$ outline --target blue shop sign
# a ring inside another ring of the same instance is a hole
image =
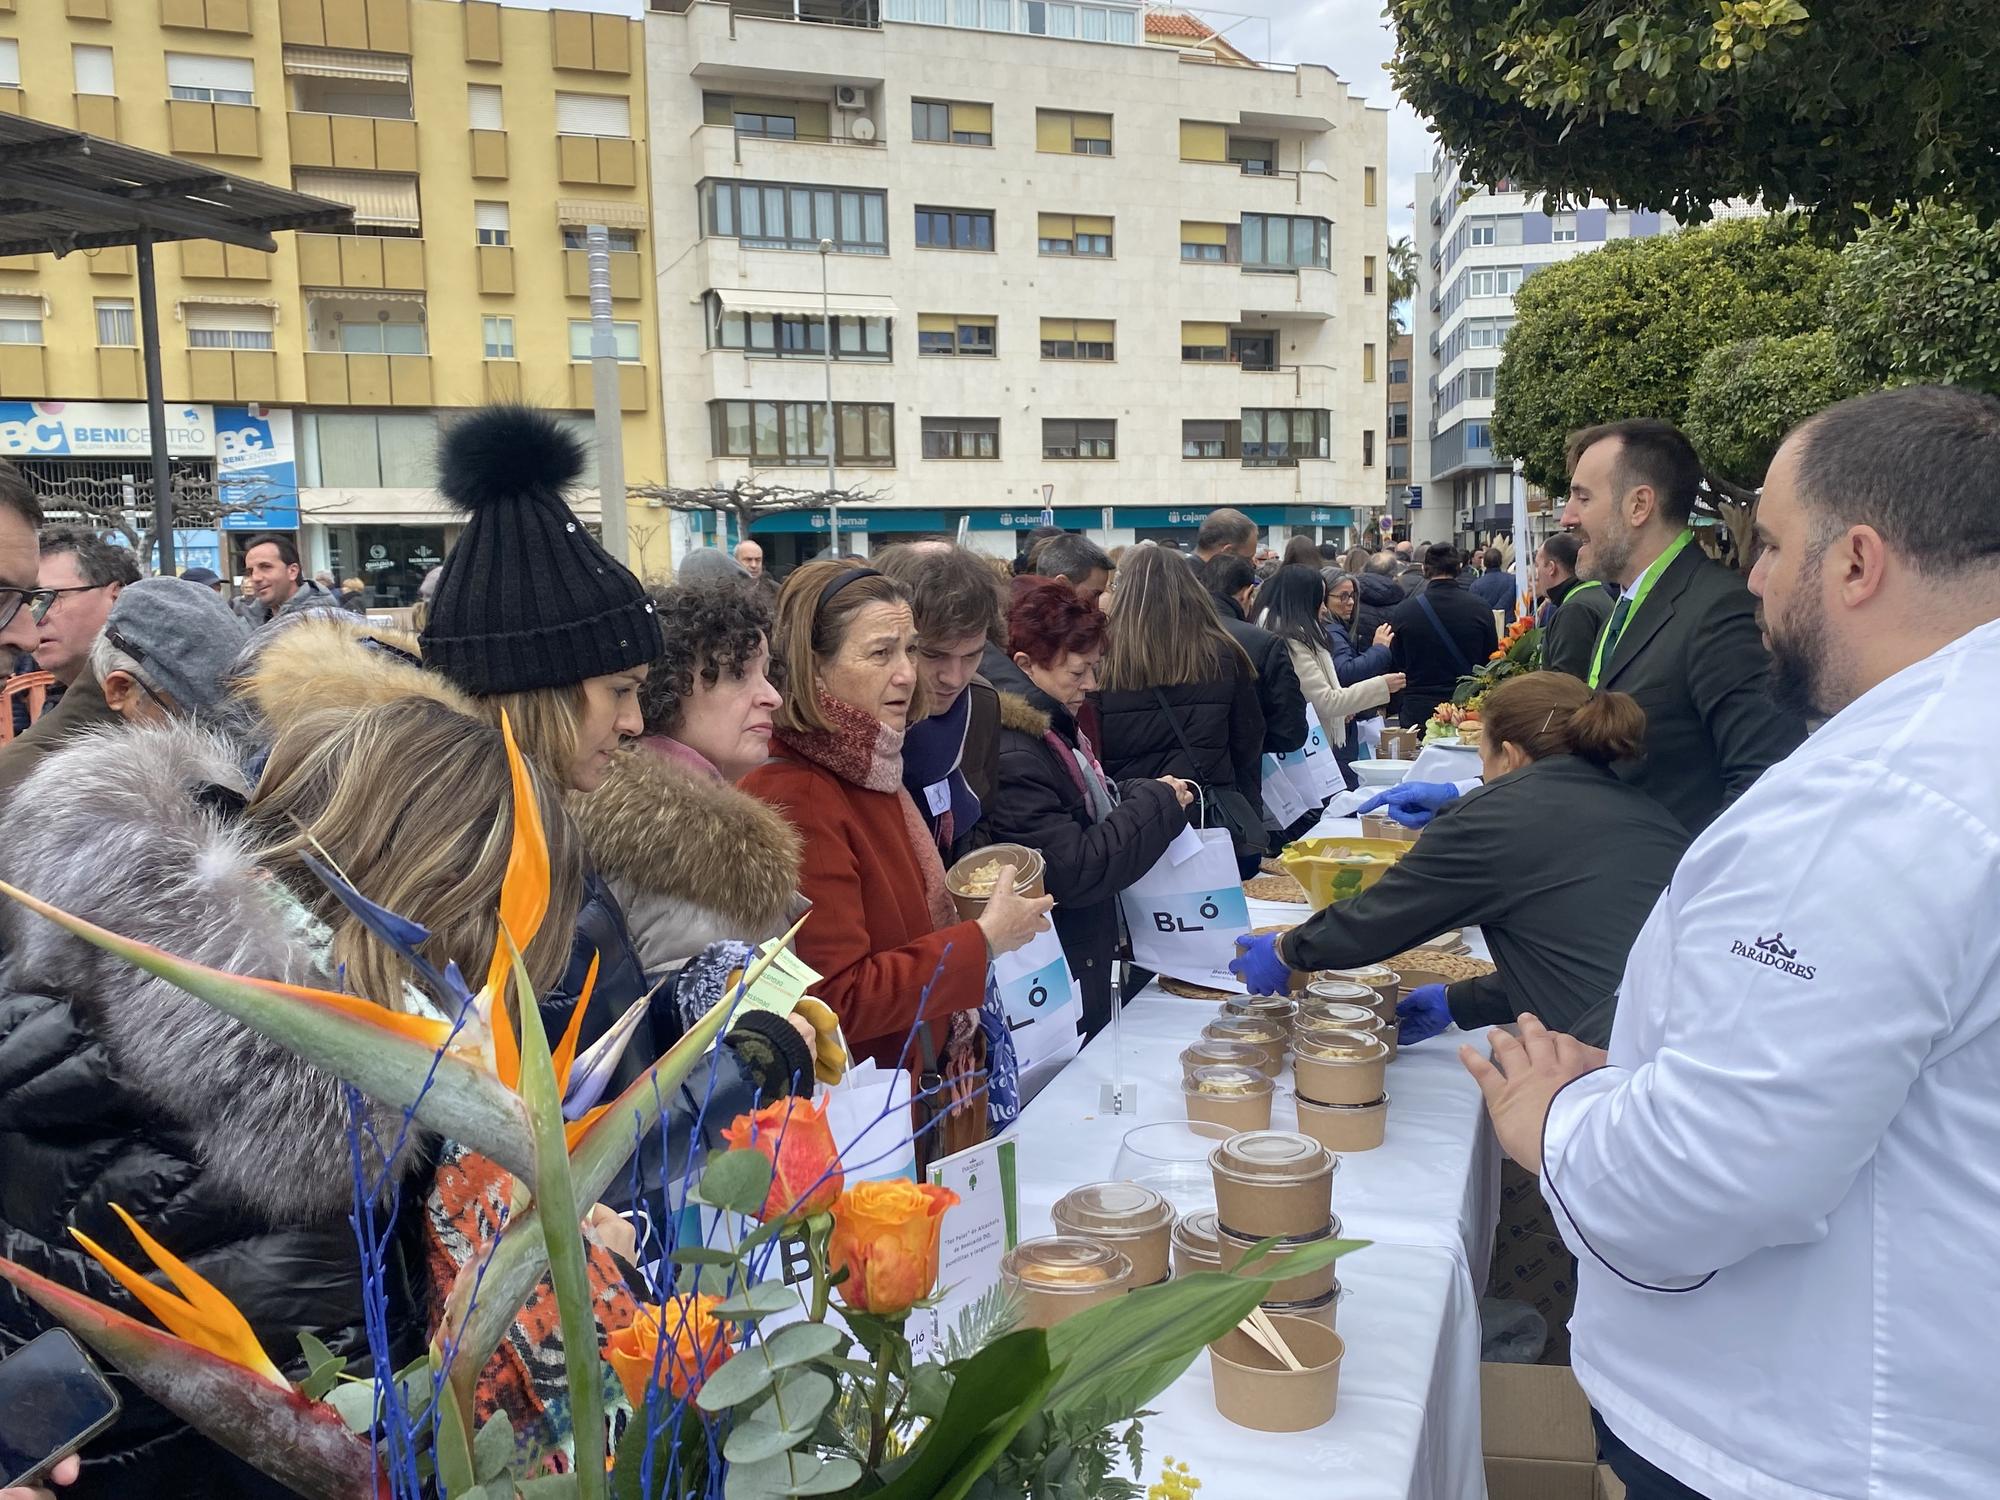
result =
[[[819,509],[778,512],[759,517],[752,522],[752,534],[789,533],[808,533],[829,534],[833,530],[828,510]],[[844,533],[865,531],[869,529],[867,518],[853,510],[845,510],[839,517],[839,530]]]
[[[1354,523],[1354,514],[1352,508],[1342,507],[1311,506],[1307,507],[1291,507],[1287,509],[1286,522],[1292,525],[1346,525]]]
[[[1123,528],[1183,528],[1196,529],[1218,506],[1197,507],[1118,507],[1114,510],[1113,525]],[[1287,524],[1289,513],[1287,507],[1271,506],[1236,507],[1260,526]]]
[[[969,529],[984,531],[1031,531],[1044,525],[1042,507],[1036,506],[996,510],[968,510]],[[1102,524],[1102,509],[1098,507],[1054,507],[1054,524],[1065,529],[1099,529]]]

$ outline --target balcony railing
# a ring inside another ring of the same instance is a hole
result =
[[[731,18],[744,17],[876,29],[882,25],[878,0],[730,0]],[[648,9],[657,14],[687,14],[697,0],[648,0]]]
[[[788,135],[733,128],[733,160],[740,165],[743,160],[743,142],[747,139],[755,141],[769,141],[784,145],[794,144],[883,150],[887,142],[880,139],[862,140],[853,137],[801,132]],[[716,126],[704,126],[700,129],[732,128]]]

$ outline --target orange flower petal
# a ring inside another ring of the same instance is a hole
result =
[[[507,716],[503,711],[501,725],[510,768],[513,818],[510,852],[501,894],[499,912],[502,940],[496,943],[487,981],[496,993],[504,993],[503,982],[513,965],[506,941],[510,937],[516,951],[525,951],[535,938],[549,907],[551,883],[549,860],[539,801]]]
[[[609,1102],[594,1107],[577,1120],[564,1124],[566,1150],[574,1151],[577,1143],[590,1126],[613,1106]]]
[[[434,1049],[444,1046],[453,1031],[450,1023],[440,1019],[392,1011],[375,1001],[342,993],[247,976],[231,976],[244,984],[337,1011],[391,1033]]]
[[[559,1098],[567,1095],[570,1076],[573,1069],[582,1022],[590,1001],[599,970],[601,952],[594,952],[580,993],[567,1026],[552,1056],[552,1063],[557,1086],[556,1091]]]

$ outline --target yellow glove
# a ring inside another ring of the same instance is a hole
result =
[[[838,1084],[844,1076],[850,1059],[837,1016],[830,1006],[813,996],[803,996],[794,1007],[794,1013],[809,1022],[815,1032],[814,1057],[814,1073],[818,1082],[828,1085]]]

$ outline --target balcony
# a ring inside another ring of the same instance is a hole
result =
[[[295,166],[411,173],[418,171],[417,124],[411,119],[292,111],[288,115],[291,154]]]
[[[558,178],[562,183],[630,187],[637,183],[637,143],[630,138],[569,135],[558,135]]]
[[[287,44],[408,55],[411,49],[409,0],[324,0],[279,0],[278,9],[283,39]]]
[[[1261,270],[1248,266],[1241,271],[1239,293],[1243,321],[1266,318],[1293,320],[1324,321],[1336,316],[1336,279],[1333,271],[1316,267],[1302,267],[1291,270]]]
[[[665,34],[678,55],[676,69],[701,80],[704,87],[726,89],[738,82],[769,94],[778,76],[789,73],[818,85],[831,80],[880,85],[886,68],[878,6],[871,0],[842,5],[838,0],[807,0],[725,5],[684,0],[651,0],[651,11],[681,17],[678,37],[671,23],[652,23],[647,31],[666,24]]]
[[[120,347],[101,347],[97,350],[98,392],[101,399],[113,401],[128,400],[143,400],[145,393],[141,351],[136,348]]]
[[[618,367],[620,406],[621,411],[644,411],[648,409],[651,380],[646,366],[635,362],[621,362]],[[588,361],[571,363],[571,407],[589,409],[595,405],[592,364]]]
[[[189,399],[202,402],[270,402],[278,399],[278,384],[275,352],[270,350],[215,348],[192,348],[187,351]]]
[[[479,245],[475,247],[477,254],[477,285],[480,293],[505,295],[514,293],[515,287],[512,246]]]
[[[251,0],[160,0],[160,24],[164,27],[196,29],[245,34],[251,31]]]
[[[77,128],[82,131],[108,139],[116,139],[118,134],[118,100],[114,95],[77,93],[73,97]]]
[[[505,179],[509,174],[507,136],[505,130],[473,129],[469,131],[471,174],[476,179]]]
[[[422,290],[425,286],[425,253],[423,240],[359,235],[303,234],[296,235],[300,283],[308,287]]]
[[[619,15],[593,15],[582,12],[556,9],[550,11],[551,31],[550,59],[554,68],[624,75],[631,72],[630,40],[633,32],[632,24]]]
[[[305,354],[306,400],[311,404],[424,407],[433,404],[430,356],[417,354],[370,354],[315,351]]]
[[[231,279],[265,281],[270,280],[272,254],[209,240],[182,241],[178,246],[182,276],[188,278]]]
[[[483,387],[485,398],[489,403],[520,403],[523,399],[520,361],[513,359],[489,359],[483,361]]]
[[[41,345],[0,344],[0,396],[19,398],[43,399],[49,394],[45,371],[44,350]]]
[[[168,100],[169,146],[176,155],[255,157],[261,155],[258,106],[177,99]]]
[[[611,293],[615,300],[637,300],[643,295],[643,266],[641,253],[629,251],[614,251],[609,254]],[[566,286],[566,294],[571,297],[588,297],[589,291],[588,250],[566,250],[564,254]]]

